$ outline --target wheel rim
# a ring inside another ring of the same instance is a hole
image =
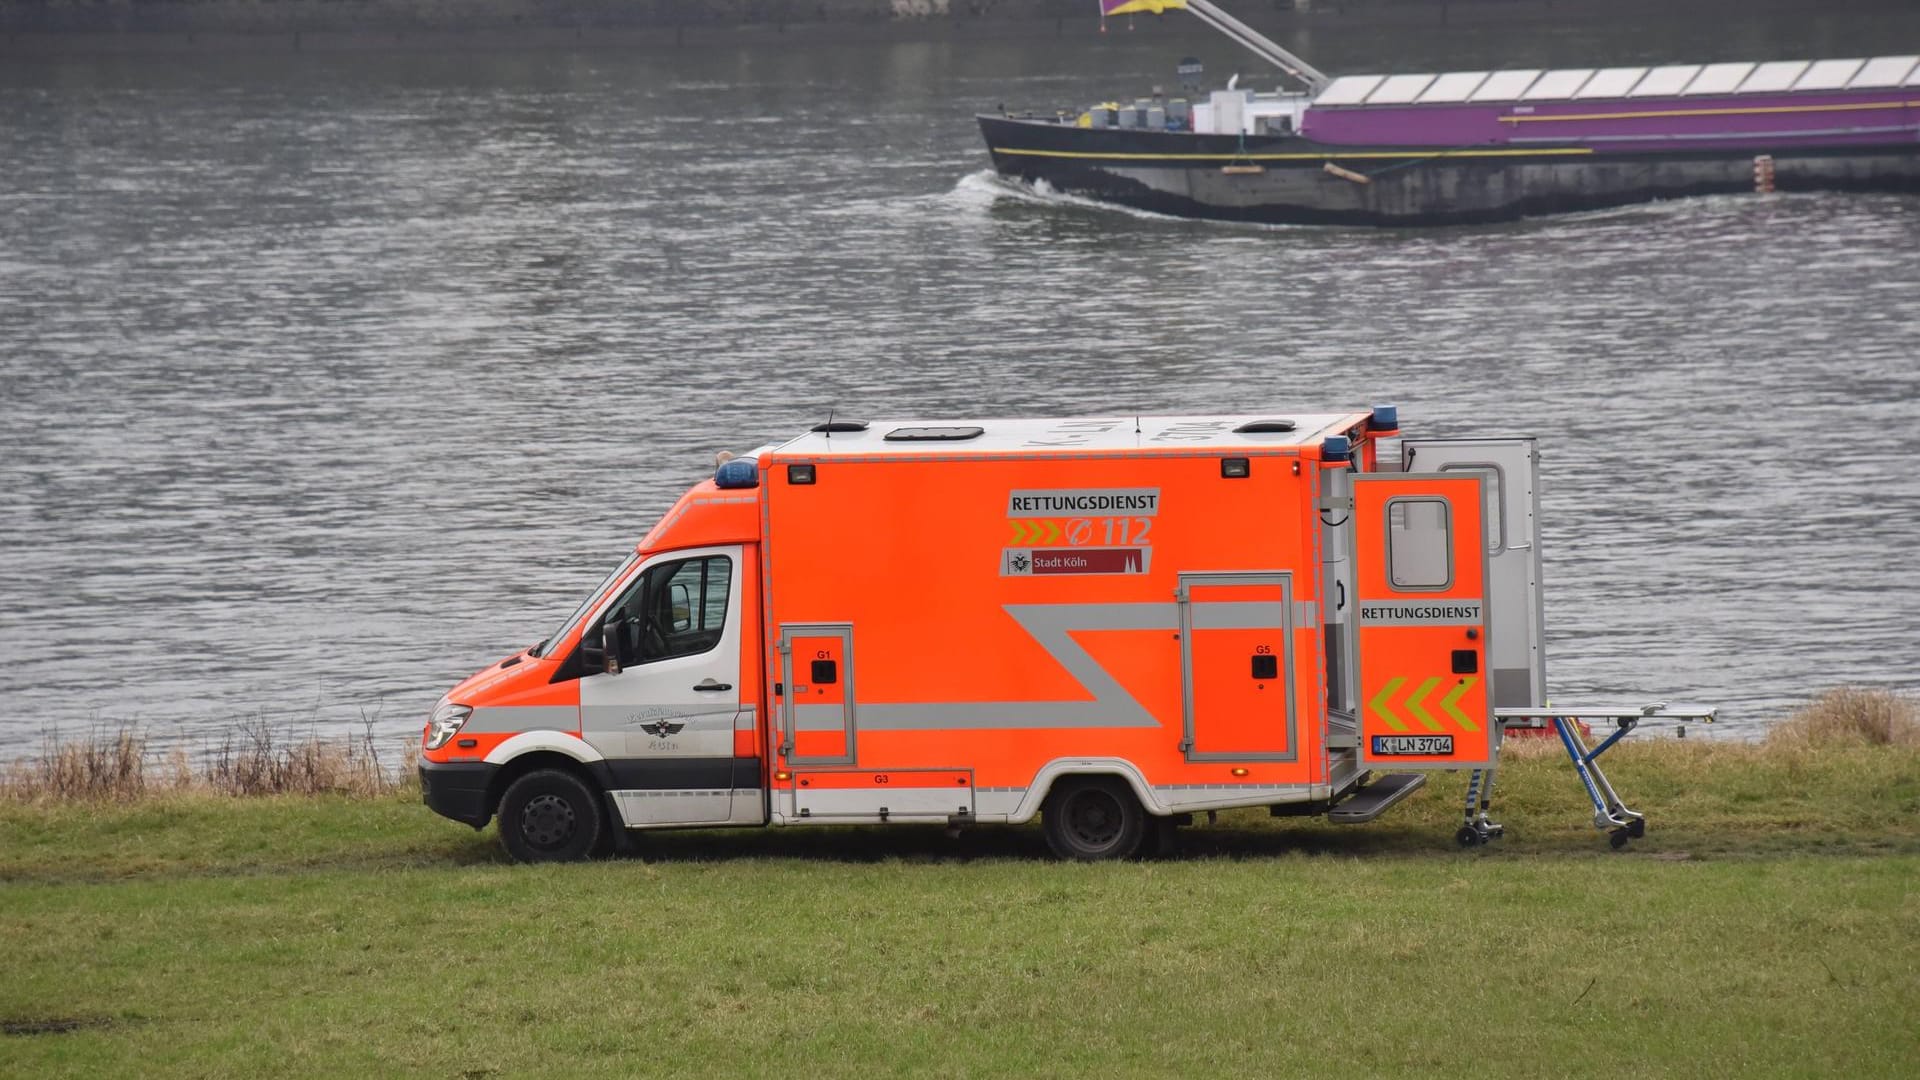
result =
[[[1091,789],[1075,793],[1069,798],[1065,807],[1067,831],[1076,842],[1088,849],[1097,850],[1111,846],[1119,840],[1124,828],[1124,813],[1119,801],[1112,793],[1103,790]]]
[[[574,835],[577,819],[573,806],[561,796],[550,794],[541,794],[529,801],[520,815],[520,827],[523,838],[534,848],[551,849],[563,846]]]

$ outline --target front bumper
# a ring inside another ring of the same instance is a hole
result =
[[[493,814],[488,798],[489,790],[499,766],[483,762],[441,763],[422,761],[419,766],[419,776],[424,804],[435,812],[478,829],[484,827]]]

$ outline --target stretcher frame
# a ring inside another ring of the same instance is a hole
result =
[[[1717,706],[1657,701],[1636,706],[1588,705],[1496,708],[1495,715],[1503,734],[1514,729],[1538,730],[1553,727],[1594,808],[1594,828],[1608,832],[1611,847],[1623,849],[1629,841],[1645,835],[1646,817],[1625,805],[1600,766],[1597,759],[1645,721],[1715,723]],[[1496,769],[1476,769],[1470,773],[1464,808],[1464,821],[1455,838],[1462,847],[1480,846],[1503,834],[1503,826],[1488,819]],[[1584,721],[1612,723],[1616,728],[1597,744],[1589,745]]]

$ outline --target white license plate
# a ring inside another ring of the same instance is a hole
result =
[[[1372,751],[1375,756],[1441,756],[1450,755],[1454,752],[1452,736],[1408,736],[1376,735],[1372,738]]]

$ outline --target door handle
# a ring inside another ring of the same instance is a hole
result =
[[[715,692],[728,691],[732,689],[732,684],[718,682],[713,679],[709,678],[691,688],[696,691],[707,692]]]

